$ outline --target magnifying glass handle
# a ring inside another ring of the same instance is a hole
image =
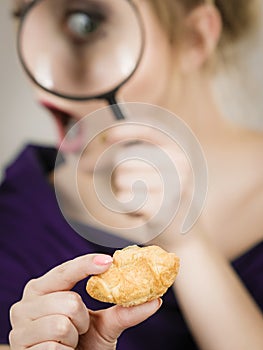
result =
[[[117,101],[116,100],[115,95],[109,95],[111,96],[107,97],[107,100],[111,108],[114,115],[117,120],[124,120],[125,118],[125,117]]]

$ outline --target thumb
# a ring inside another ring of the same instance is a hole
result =
[[[159,309],[162,304],[161,298],[139,305],[131,307],[123,307],[118,305],[101,311],[99,311],[100,315],[100,322],[96,325],[99,327],[99,331],[103,338],[108,340],[109,343],[114,343],[123,331],[142,322],[151,316]]]

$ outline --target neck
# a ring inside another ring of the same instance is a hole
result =
[[[170,100],[170,104],[169,108],[175,112],[178,116],[184,120],[201,142],[207,142],[212,141],[219,137],[222,132],[225,132],[228,122],[223,116],[218,107],[213,91],[211,79],[209,77],[199,76],[195,79],[191,77],[190,79],[184,78],[178,80],[177,97],[176,99],[172,98]]]

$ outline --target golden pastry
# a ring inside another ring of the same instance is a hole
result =
[[[140,304],[157,298],[163,295],[173,283],[178,273],[179,267],[179,259],[174,253],[168,253],[158,246],[139,247],[135,245],[114,252],[112,266],[106,272],[99,275],[93,276],[88,280],[86,288],[88,294],[94,298],[101,301],[111,303],[118,304],[126,307]]]

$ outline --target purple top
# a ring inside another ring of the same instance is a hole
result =
[[[56,149],[33,146],[28,146],[11,166],[7,170],[5,179],[0,188],[0,280],[2,286],[0,290],[0,343],[8,343],[8,334],[10,330],[9,317],[9,307],[21,298],[23,288],[28,280],[43,274],[56,265],[80,255],[96,252],[112,254],[113,249],[103,247],[87,241],[73,230],[64,219],[59,210],[54,192],[46,179],[46,173],[53,169],[56,155]],[[173,349],[193,350],[197,348],[185,323],[171,288],[164,297],[164,304],[157,313],[145,322],[124,332],[120,338],[117,348],[123,350],[147,350]],[[263,310],[263,246],[262,242],[234,262],[233,265],[258,304]],[[104,308],[105,305],[90,298],[85,291],[85,281],[81,281],[74,289],[80,294],[89,308],[94,309]],[[89,227],[91,234],[106,234]]]

